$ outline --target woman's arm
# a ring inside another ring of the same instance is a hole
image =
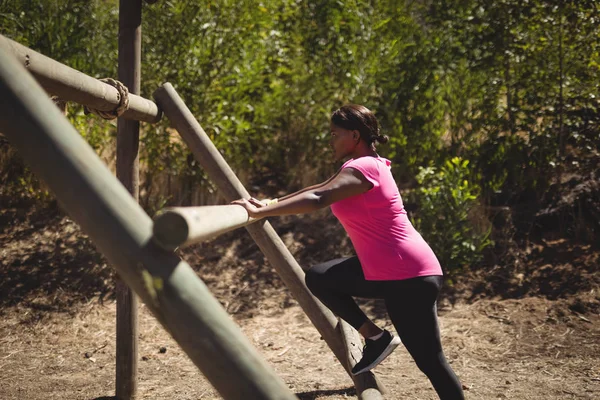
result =
[[[338,170],[335,174],[325,181],[321,183],[305,188],[302,189],[296,192],[289,194],[286,195],[278,199],[278,201],[282,201],[293,197],[303,193],[307,191],[316,189],[324,186],[330,182],[336,177],[337,177],[341,170]]]
[[[251,218],[260,218],[285,215],[306,213],[318,210],[326,207],[337,201],[363,193],[371,189],[373,185],[358,171],[352,168],[344,168],[327,181],[320,185],[316,185],[302,190],[295,193],[291,196],[285,196],[276,203],[265,206],[259,208],[245,199],[237,200],[232,203],[245,207]]]

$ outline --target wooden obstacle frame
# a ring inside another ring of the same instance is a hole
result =
[[[226,399],[284,399],[295,397],[263,360],[189,266],[171,252],[175,247],[198,242],[244,225],[353,380],[360,400],[382,399],[384,390],[372,371],[352,377],[351,369],[360,358],[361,340],[356,330],[337,318],[311,294],[304,284],[304,272],[268,222],[251,220],[240,206],[216,206],[195,224],[190,215],[207,207],[168,209],[160,215],[187,215],[187,236],[178,243],[161,243],[157,228],[137,203],[137,151],[139,144],[139,121],[156,122],[165,114],[190,148],[195,158],[228,201],[250,196],[172,86],[168,82],[154,92],[155,102],[139,97],[139,33],[133,33],[134,41],[119,44],[120,56],[119,78],[129,84],[133,106],[119,118],[117,140],[122,152],[117,161],[117,180],[72,126],[47,97],[42,88],[66,101],[73,101],[102,110],[113,110],[120,102],[115,88],[44,56],[0,35],[0,128],[34,171],[46,182],[66,211],[84,230],[116,269],[127,286],[119,288],[122,319],[118,318],[117,353],[117,399],[135,398],[137,390],[137,313],[134,292],[138,295],[222,396]],[[120,29],[137,31],[140,20],[129,18]],[[136,14],[137,7],[121,9],[122,16]],[[238,377],[234,383],[229,380],[232,375]],[[76,193],[71,189],[74,185],[80,189]],[[37,84],[25,69],[38,80]]]

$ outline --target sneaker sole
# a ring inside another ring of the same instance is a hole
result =
[[[376,359],[370,364],[358,371],[351,374],[354,376],[361,374],[361,373],[368,372],[379,364],[392,353],[392,352],[401,342],[400,337],[394,336],[388,345],[378,358]]]

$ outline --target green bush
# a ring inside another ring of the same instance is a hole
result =
[[[489,237],[491,228],[487,225],[484,218],[479,219],[477,213],[480,209],[478,199],[480,188],[475,180],[470,179],[469,161],[455,157],[445,162],[441,168],[429,167],[425,168],[421,167],[417,177],[419,188],[410,193],[410,199],[418,204],[419,208],[412,219],[413,223],[435,251],[446,273],[451,275],[479,262],[482,258],[484,249],[492,243]]]

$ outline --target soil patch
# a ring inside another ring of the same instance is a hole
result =
[[[595,399],[600,397],[600,297],[598,278],[598,250],[565,238],[533,241],[518,265],[511,264],[472,272],[447,286],[438,305],[445,352],[464,385],[468,399]],[[114,272],[75,223],[56,209],[56,205],[40,208],[5,204],[0,213],[0,270],[4,276],[0,284],[0,367],[3,379],[0,391],[1,399],[109,399],[114,395],[115,333]],[[271,366],[300,399],[356,399],[353,384],[317,332],[248,235],[242,230],[222,236],[214,241],[183,250],[180,255],[188,261]],[[206,399],[221,398],[142,304],[140,308],[139,367],[139,399]],[[276,229],[301,265],[308,265],[352,252],[342,228],[326,212],[311,218],[290,217],[273,220]],[[389,391],[387,399],[436,399],[435,392],[401,346],[375,371]],[[360,301],[365,310],[383,326],[392,328],[379,301]]]

